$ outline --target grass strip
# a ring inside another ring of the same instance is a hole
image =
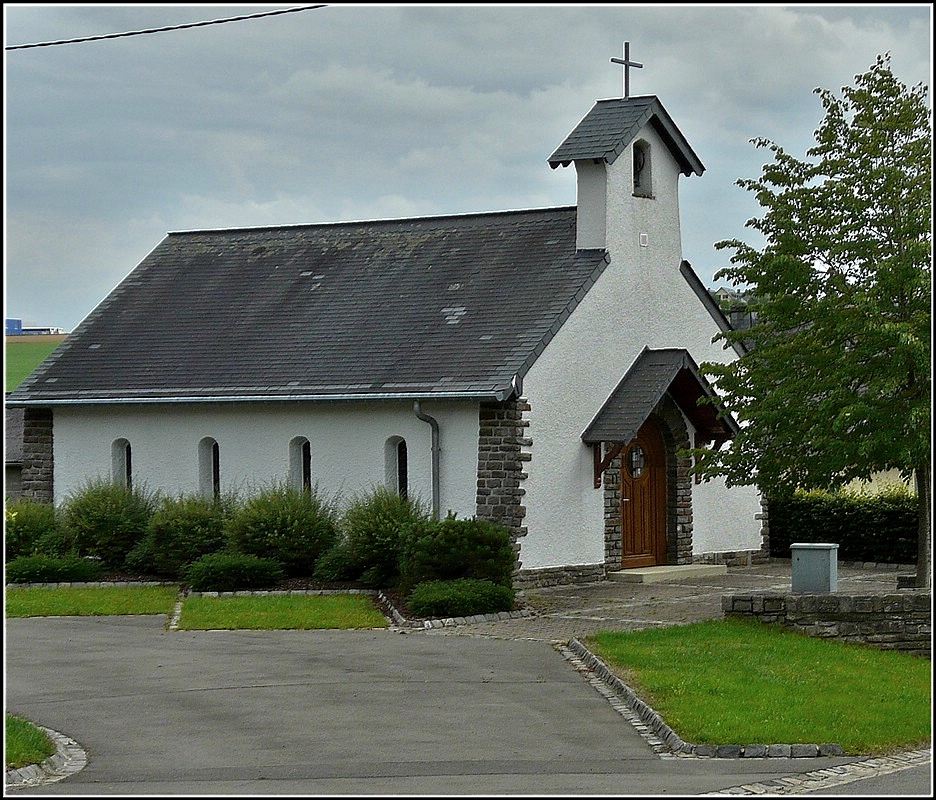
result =
[[[5,755],[6,769],[16,769],[29,765],[39,763],[54,754],[55,746],[49,737],[36,726],[26,720],[11,714],[7,713],[5,721]]]
[[[811,637],[794,631],[752,621],[723,619],[689,625],[627,632],[600,632],[582,642],[645,700],[683,740],[697,744],[840,744],[846,753],[875,755],[927,746],[931,739],[931,661],[904,653],[880,650],[864,645]]]
[[[254,595],[227,597],[203,596],[190,596],[184,601],[178,627],[185,630],[247,629],[255,630],[312,629],[353,629],[387,627],[387,620],[377,608],[369,595],[353,594],[330,594],[326,595]]]
[[[97,616],[171,614],[179,594],[179,587],[174,585],[159,586],[121,587],[23,587],[7,586],[5,592],[6,618],[55,616]]]

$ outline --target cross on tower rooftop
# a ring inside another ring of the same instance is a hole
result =
[[[619,59],[613,57],[609,60],[613,63],[624,65],[624,98],[629,97],[629,71],[630,67],[643,68],[643,64],[635,62],[630,60],[629,51],[629,42],[624,42],[624,59]]]

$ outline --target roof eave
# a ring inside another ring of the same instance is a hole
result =
[[[431,391],[351,393],[224,395],[129,396],[111,397],[101,396],[57,398],[40,398],[13,400],[7,399],[7,407],[39,407],[101,405],[143,405],[193,403],[299,402],[383,401],[440,400],[488,400],[500,402],[508,399],[516,393],[513,385],[490,390],[467,391]]]

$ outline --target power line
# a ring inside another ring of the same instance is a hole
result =
[[[326,7],[325,3],[317,5],[277,10],[215,20],[211,20],[165,27],[129,32],[101,35],[72,39],[20,45],[6,46],[4,50],[14,50],[62,45],[126,37],[192,28],[271,16],[319,9]]]

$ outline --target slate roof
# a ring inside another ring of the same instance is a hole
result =
[[[170,233],[36,371],[6,398],[8,405],[195,400],[306,399],[460,396],[506,398],[608,263],[604,250],[575,251],[576,208],[559,208],[399,220]]]
[[[643,127],[649,122],[665,142],[679,163],[681,171],[687,176],[693,173],[700,175],[705,171],[703,165],[656,96],[641,96],[597,101],[591,109],[548,160],[550,167],[567,166],[575,160],[582,159],[603,160],[610,164],[628,147]]]
[[[718,406],[698,406],[698,401],[702,396],[715,397],[714,391],[699,372],[698,367],[685,349],[644,349],[581,436],[586,445],[601,442],[630,442],[663,396],[668,392],[697,430],[696,439],[699,444],[709,441],[724,442],[739,431],[739,426],[729,415],[722,419],[717,418]]]

